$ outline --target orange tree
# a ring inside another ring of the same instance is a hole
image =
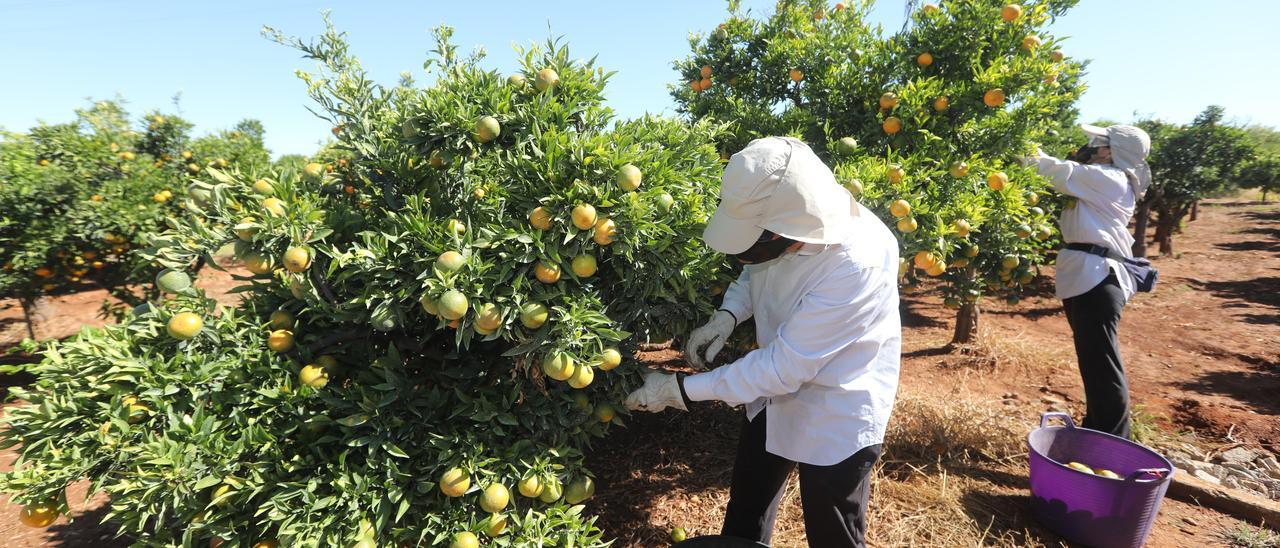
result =
[[[150,281],[157,271],[134,258],[130,252],[140,244],[142,235],[163,228],[165,219],[178,212],[189,164],[201,157],[187,150],[191,125],[178,117],[152,112],[134,126],[118,102],[101,101],[79,111],[70,123],[37,126],[25,134],[4,134],[0,147],[0,296],[16,297],[27,307],[43,294],[81,289],[90,284],[110,290],[126,302],[138,299],[126,286]],[[225,148],[255,150],[265,164],[266,154],[259,140],[204,137],[196,142],[209,142],[209,163],[227,162],[213,153]],[[253,153],[236,157],[248,166]]]
[[[994,0],[958,0],[926,5],[911,15],[908,28],[887,36],[866,20],[872,1],[856,1],[832,6],[817,0],[782,0],[768,17],[755,19],[731,1],[729,18],[709,34],[691,39],[692,54],[675,65],[684,82],[672,89],[680,110],[693,118],[726,122],[731,128],[719,142],[726,154],[740,149],[749,139],[772,134],[792,134],[814,145],[842,182],[897,230],[903,253],[902,273],[911,285],[924,276],[940,278],[946,305],[959,309],[954,341],[967,342],[977,331],[979,298],[999,291],[1014,303],[1055,244],[1054,213],[1059,204],[1046,198],[1047,182],[1015,160],[1032,150],[1031,142],[1058,144],[1076,115],[1073,105],[1082,91],[1081,64],[1065,57],[1056,39],[1045,32],[1046,25],[1073,5],[1075,0],[1047,0],[1009,4]]]
[[[638,383],[642,368],[629,359],[637,343],[679,334],[712,308],[708,287],[722,282],[723,258],[705,249],[697,237],[714,207],[720,169],[712,126],[651,117],[617,123],[601,101],[608,74],[590,62],[575,61],[555,42],[523,52],[521,72],[506,76],[479,68],[476,57],[458,57],[443,29],[427,86],[376,86],[348,53],[343,36],[332,29],[312,43],[267,33],[318,61],[322,70],[303,76],[320,112],[336,129],[333,171],[314,161],[299,170],[257,177],[233,169],[206,169],[189,193],[191,214],[151,240],[146,256],[167,268],[182,270],[231,243],[251,274],[241,278],[242,305],[220,309],[191,287],[137,309],[127,321],[52,347],[34,371],[41,381],[19,396],[32,403],[8,414],[6,440],[23,445],[15,471],[0,477],[0,486],[34,509],[64,509],[64,486],[82,477],[112,496],[110,516],[146,544],[245,546],[260,542],[305,546],[445,545],[554,546],[604,546],[600,532],[582,511],[595,486],[581,456],[589,441],[624,420],[620,400]]]

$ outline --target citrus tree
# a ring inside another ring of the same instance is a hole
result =
[[[151,281],[158,270],[134,259],[130,251],[140,244],[142,235],[163,228],[165,219],[180,211],[175,193],[181,193],[196,162],[229,166],[221,151],[243,151],[233,158],[247,168],[267,161],[260,137],[205,136],[195,141],[207,152],[193,152],[189,149],[191,124],[175,116],[152,112],[133,123],[119,102],[100,101],[77,111],[74,121],[62,124],[41,124],[25,134],[6,133],[0,141],[0,259],[0,297],[16,297],[27,307],[42,295],[96,286],[106,289],[127,302],[139,299],[127,286]]]
[[[508,77],[480,68],[478,55],[460,57],[441,28],[437,53],[427,64],[432,85],[375,86],[348,51],[343,36],[332,29],[310,43],[266,31],[319,62],[320,71],[301,75],[337,138],[331,165],[311,161],[300,170],[255,177],[236,169],[207,168],[187,191],[187,215],[151,239],[145,257],[178,273],[230,243],[247,268],[238,308],[219,308],[195,289],[171,283],[168,297],[138,308],[127,321],[49,348],[35,388],[20,393],[31,405],[11,410],[4,438],[23,447],[14,471],[0,480],[37,517],[64,511],[65,485],[82,477],[112,496],[110,516],[149,545],[294,546],[602,546],[607,544],[582,505],[596,489],[581,454],[592,438],[623,422],[622,398],[638,383],[642,368],[631,360],[636,344],[679,334],[712,310],[710,286],[722,283],[723,258],[705,249],[697,237],[715,205],[720,169],[713,126],[652,117],[617,123],[601,98],[609,74],[590,62],[575,61],[558,41],[521,51],[521,71]]]
[[[1245,188],[1255,188],[1261,190],[1261,201],[1266,202],[1268,193],[1280,191],[1280,155],[1262,155],[1248,162],[1241,168],[1240,177],[1240,187]]]
[[[1144,199],[1148,207],[1157,213],[1155,239],[1159,244],[1160,253],[1166,255],[1174,253],[1173,234],[1180,231],[1183,220],[1199,200],[1237,185],[1239,172],[1255,156],[1255,149],[1243,129],[1228,124],[1223,120],[1224,108],[1217,106],[1210,106],[1200,113],[1191,124],[1183,125],[1151,120],[1138,123],[1150,134],[1152,142],[1151,153],[1148,160],[1152,168],[1153,181]],[[1135,239],[1142,244],[1145,255],[1145,234],[1140,234]]]
[[[1048,183],[1016,160],[1033,150],[1032,143],[1057,143],[1077,115],[1073,105],[1081,93],[1081,63],[1068,59],[1044,27],[1076,3],[1072,0],[1025,1],[1011,4],[994,0],[958,0],[925,5],[913,13],[905,30],[887,35],[866,20],[872,1],[857,1],[832,5],[816,0],[781,0],[772,14],[756,19],[730,1],[729,18],[710,33],[691,38],[692,55],[674,64],[684,81],[672,91],[680,110],[693,118],[727,123],[730,129],[719,142],[725,154],[738,150],[750,139],[773,134],[793,135],[809,142],[860,200],[896,228],[902,248],[902,273],[911,285],[923,277],[940,278],[946,305],[960,309],[954,339],[965,343],[977,332],[980,297],[998,292],[1014,303],[1055,244],[1054,212],[1064,201],[1047,198]]]

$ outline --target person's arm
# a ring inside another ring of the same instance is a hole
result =
[[[893,312],[884,306],[883,295],[892,288],[882,287],[885,283],[894,283],[894,276],[887,276],[877,268],[864,268],[831,275],[814,291],[803,297],[797,311],[780,326],[778,336],[767,346],[751,352],[736,362],[709,372],[685,377],[683,387],[688,398],[693,401],[718,400],[734,405],[743,404],[762,398],[794,393],[804,384],[812,379],[842,350],[852,344],[856,344],[879,319]]]
[[[744,268],[737,280],[732,283],[726,291],[720,308],[729,312],[739,325],[753,315],[752,300],[749,282],[749,271]]]
[[[1106,192],[1113,183],[1099,168],[1078,163],[1074,161],[1057,159],[1037,150],[1038,156],[1035,160],[1038,173],[1050,180],[1054,188],[1060,193],[1090,202],[1099,203],[1109,201]]]

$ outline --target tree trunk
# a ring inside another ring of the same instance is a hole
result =
[[[1263,186],[1261,200],[1265,204],[1267,200],[1267,188]]]
[[[1136,214],[1134,243],[1132,249],[1133,256],[1141,258],[1146,256],[1147,248],[1147,232],[1150,219],[1151,209],[1151,205],[1149,201],[1145,200],[1140,203]]]
[[[23,313],[28,333],[29,338],[36,339],[35,330],[34,307],[35,305],[34,300],[28,297],[22,297],[19,300]]]
[[[977,337],[979,326],[980,310],[976,302],[972,303],[963,303],[957,313],[955,328],[951,344],[964,344],[973,342]]]
[[[1195,221],[1198,217],[1198,208],[1199,202],[1198,200],[1192,204],[1190,215],[1190,221]]]
[[[1155,238],[1159,245],[1160,254],[1164,256],[1171,256],[1173,253],[1172,237],[1178,224],[1177,217],[1169,213],[1162,211],[1157,220],[1157,225]]]

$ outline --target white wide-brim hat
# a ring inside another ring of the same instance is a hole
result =
[[[797,139],[786,137],[768,137],[755,140],[730,158],[722,179],[720,204],[704,232],[704,241],[713,249],[726,254],[738,254],[750,248],[765,230],[800,242],[830,244],[843,242],[850,233],[859,208],[851,193],[837,182],[832,172],[807,145]]]

